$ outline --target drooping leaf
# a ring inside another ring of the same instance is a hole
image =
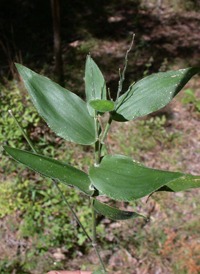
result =
[[[85,71],[85,89],[86,97],[88,105],[88,109],[90,113],[91,117],[95,115],[95,113],[94,109],[90,107],[89,102],[91,100],[99,99],[102,100],[106,100],[106,84],[103,76],[100,70],[89,54],[87,57]]]
[[[200,187],[200,176],[187,174],[184,174],[184,176],[180,178],[176,179],[169,183],[165,186],[158,190],[161,191],[171,191],[175,192],[182,191],[194,188],[196,188]]]
[[[185,176],[185,174],[176,172],[171,172],[153,169],[151,169],[139,164],[132,159],[121,155],[108,155],[103,158],[99,166],[100,167],[92,166],[89,169],[89,176],[93,185],[104,194],[114,199],[122,201],[127,201],[136,200],[152,193],[168,183],[172,182],[174,180]]]
[[[81,144],[88,145],[94,143],[96,139],[95,134],[95,125],[94,120],[89,114],[87,107],[87,105],[83,100],[73,93],[63,88],[49,79],[36,73],[25,67],[19,64],[16,64],[19,73],[22,78],[35,106],[39,113],[47,123],[50,128],[58,135],[63,138],[69,141]]]
[[[129,89],[126,93],[119,97],[118,101],[116,104],[115,110],[113,113],[113,120],[124,122],[122,121],[132,120],[138,117],[144,116],[161,108],[168,104],[179,92],[190,79],[196,74],[200,71],[200,67],[194,67],[192,68],[183,69],[175,71],[162,72],[148,76],[139,81]]]
[[[90,106],[97,111],[102,112],[109,112],[113,110],[114,110],[115,106],[114,107],[114,103],[113,101],[105,100],[96,99],[94,100],[90,100],[89,103]]]
[[[111,219],[116,220],[125,220],[134,218],[139,217],[144,217],[144,216],[139,214],[135,212],[127,211],[120,210],[109,206],[105,204],[98,201],[99,200],[94,199],[93,204],[93,206],[96,212]]]
[[[93,191],[89,189],[91,183],[88,175],[84,172],[66,163],[40,155],[31,153],[27,151],[25,151],[7,146],[4,146],[5,151],[15,159],[15,160],[42,175],[59,181],[65,184],[73,186],[88,195],[92,195]]]

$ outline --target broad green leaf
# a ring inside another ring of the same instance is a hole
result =
[[[84,172],[66,163],[55,160],[41,155],[35,154],[25,151],[7,146],[4,146],[5,151],[13,157],[17,162],[21,163],[40,174],[53,179],[61,182],[65,184],[73,186],[88,195],[92,195],[94,193],[89,188],[91,183],[88,175]]]
[[[114,102],[112,101],[104,100],[96,99],[94,100],[90,100],[89,103],[90,106],[97,111],[102,112],[108,112],[114,110],[115,106],[114,107]]]
[[[100,70],[89,54],[87,57],[85,71],[85,89],[86,97],[88,105],[88,109],[90,113],[91,117],[95,115],[95,113],[94,109],[89,106],[89,101],[97,99],[106,100],[106,84],[103,76]]]
[[[171,191],[176,192],[186,190],[193,188],[197,188],[200,187],[200,176],[192,175],[188,174],[184,174],[184,176],[180,178],[178,178],[167,184],[167,185],[162,187],[159,191]]]
[[[134,218],[139,217],[144,217],[144,216],[139,214],[135,212],[127,211],[123,211],[109,206],[105,204],[98,201],[99,200],[94,199],[93,202],[93,206],[96,212],[105,216],[111,219],[116,220],[125,220]]]
[[[170,182],[178,178],[185,176],[185,174],[176,172],[171,172],[153,169],[151,169],[139,164],[132,159],[121,155],[108,155],[103,158],[99,166],[100,167],[91,166],[89,169],[89,176],[93,185],[100,191],[111,198],[122,201],[127,201],[136,200],[150,194]]]
[[[121,121],[132,120],[138,117],[144,116],[161,108],[168,104],[179,92],[190,79],[196,74],[200,71],[200,67],[195,67],[174,71],[162,72],[148,76],[139,81],[129,89],[126,93],[119,97],[118,102],[116,102],[116,111],[113,112],[113,119],[117,121]]]
[[[83,100],[73,93],[63,88],[49,79],[36,73],[25,67],[19,64],[16,64],[19,73],[22,78],[35,106],[39,113],[47,123],[50,128],[58,135],[63,138],[72,142],[87,145],[94,143],[96,139],[95,136],[95,125],[94,120],[89,114],[87,107],[87,105]]]

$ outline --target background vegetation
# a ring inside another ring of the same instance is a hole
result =
[[[65,78],[64,87],[83,97],[84,85],[83,76],[86,55],[90,52],[103,72],[114,98],[118,82],[118,68],[123,66],[125,53],[130,43],[132,31],[136,34],[134,48],[130,54],[126,80],[127,86],[133,81],[155,72],[200,65],[200,41],[199,30],[200,26],[199,1],[178,0],[174,1],[135,1],[131,0],[115,1],[93,1],[87,0],[64,1],[60,0],[60,6],[62,33],[62,54]],[[17,164],[1,150],[0,176],[0,273],[43,273],[51,269],[92,269],[97,261],[93,252],[54,188],[51,182]],[[0,4],[0,64],[1,90],[0,144],[7,144],[20,148],[29,149],[8,113],[8,108],[12,110],[35,144],[43,154],[68,162],[86,171],[89,165],[93,163],[93,148],[89,146],[85,147],[64,141],[52,133],[37,114],[12,63],[17,61],[36,71],[57,81],[54,73],[53,30],[50,1],[2,0]],[[200,273],[200,261],[199,190],[174,194],[165,193],[153,195],[146,204],[146,198],[134,203],[121,203],[121,209],[135,209],[149,216],[149,223],[140,220],[121,222],[115,222],[99,216],[98,236],[103,249],[102,256],[107,263],[109,270],[114,273],[196,273]],[[187,86],[191,91],[182,92],[170,105],[151,116],[121,125],[114,124],[107,141],[108,151],[114,153],[121,153],[134,158],[151,167],[174,171],[182,171],[194,174],[200,174],[200,150],[199,111],[200,79],[197,75]],[[65,186],[61,186],[89,233],[90,232],[88,201],[75,191]]]

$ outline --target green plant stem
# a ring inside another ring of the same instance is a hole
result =
[[[105,143],[104,143],[108,133],[110,126],[112,122],[112,115],[110,115],[109,119],[104,131],[103,135],[101,139],[99,151],[99,154],[98,158],[99,156],[99,160],[100,162],[101,154],[101,153],[103,146]]]
[[[31,141],[26,134],[23,129],[20,125],[15,117],[12,112],[12,110],[8,110],[9,113],[14,120],[19,129],[26,140],[35,154],[37,154],[37,152],[34,147]]]
[[[99,166],[101,157],[101,150],[108,132],[112,120],[111,116],[110,116],[104,132],[101,140],[100,141],[99,132],[99,123],[97,115],[97,113],[95,110],[95,124],[96,136],[97,140],[95,143],[95,166]],[[105,267],[101,258],[97,247],[96,238],[96,213],[94,209],[93,204],[94,199],[92,197],[91,199],[92,218],[92,246],[93,246],[98,257],[100,263],[102,267],[104,273],[107,273]],[[103,144],[102,142],[103,140]]]
[[[103,135],[101,139],[101,143],[103,143],[103,145],[106,138],[108,132],[113,119],[112,120],[112,115],[110,115],[109,119],[104,131]]]
[[[96,127],[96,131],[97,141],[95,143],[95,165],[98,166],[99,166],[101,158],[101,154],[102,148],[105,143],[104,142],[107,136],[110,126],[112,122],[112,115],[110,115],[108,122],[106,126],[103,134],[101,138],[101,140],[99,136],[98,121],[97,117],[95,117],[96,121],[97,125],[96,123],[95,129]]]
[[[99,153],[100,149],[99,141],[98,139],[95,143],[95,166],[99,166],[100,162],[100,157]]]
[[[99,126],[98,122],[99,123],[97,115],[97,111],[95,109],[95,130],[97,142],[96,140],[95,145],[95,165],[98,166],[99,166],[100,162],[99,152],[100,148],[99,135]]]
[[[94,209],[93,204],[94,199],[92,198],[91,197],[91,201],[92,215],[92,245],[94,248],[99,260],[101,265],[104,272],[104,273],[108,273],[107,272],[104,265],[99,253],[97,246],[96,239],[96,213]]]
[[[54,184],[59,192],[64,201],[67,205],[69,209],[79,225],[82,229],[84,233],[87,237],[89,240],[90,241],[92,242],[92,240],[90,236],[88,234],[78,218],[76,214],[73,210],[63,194],[56,181],[54,180],[52,180]],[[20,124],[19,124],[17,120],[14,116],[11,110],[9,110],[9,113],[14,120],[17,125],[19,128],[24,137],[27,141],[31,148],[35,154],[38,154],[31,141],[27,135],[24,131]]]
[[[73,210],[63,194],[56,181],[55,180],[51,180],[55,183],[54,184],[59,192],[61,196],[67,205],[73,216],[76,220],[79,225],[82,229],[84,233],[87,237],[89,240],[90,241],[92,242],[92,239],[91,238],[86,231],[82,224],[78,218],[76,214]]]

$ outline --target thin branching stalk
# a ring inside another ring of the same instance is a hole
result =
[[[56,181],[55,180],[51,180],[55,183],[54,184],[59,192],[64,201],[67,205],[73,216],[76,220],[79,225],[82,229],[85,235],[87,236],[88,240],[92,242],[92,240],[90,236],[88,234],[80,221],[77,216],[73,209],[71,207],[67,200],[63,194]]]
[[[17,126],[28,143],[35,154],[37,154],[37,152],[34,147],[33,144],[27,135],[24,131],[22,127],[20,125],[15,116],[13,115],[12,110],[8,110],[9,113],[14,120]]]
[[[103,135],[101,139],[101,143],[104,143],[108,133],[110,127],[113,119],[112,120],[112,115],[110,115],[109,118],[108,122],[105,128]]]
[[[76,214],[71,207],[67,200],[63,194],[56,181],[57,180],[52,180],[57,189],[64,201],[67,205],[69,209],[79,225],[82,229],[84,233],[91,242],[93,241],[86,231],[82,224],[78,218]],[[24,137],[27,141],[31,148],[35,154],[38,154],[31,141],[19,123],[13,114],[11,110],[9,110],[9,113],[14,120],[16,124],[20,130]]]
[[[119,71],[119,76],[120,78],[118,88],[117,96],[116,100],[116,104],[117,104],[119,96],[122,90],[124,79],[125,81],[125,74],[127,66],[128,60],[128,55],[131,50],[133,45],[134,39],[135,34],[133,34],[133,36],[130,47],[127,51],[125,57],[125,63],[124,68],[122,74],[121,73],[120,68]]]

